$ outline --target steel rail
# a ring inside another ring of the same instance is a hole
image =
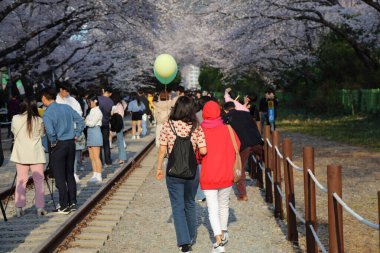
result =
[[[12,187],[10,187],[1,191],[0,192],[0,201],[5,199],[14,194],[16,186],[15,185]],[[28,179],[27,184],[27,186],[32,185],[33,185],[33,179],[31,175]],[[44,175],[45,177],[49,175],[50,172],[49,169],[45,168],[44,173]],[[128,127],[128,128],[124,130],[124,133],[131,131],[132,127]],[[112,138],[112,139],[116,139],[117,137],[115,134]],[[85,152],[87,151],[82,151]]]
[[[80,222],[84,219],[99,202],[103,199],[116,183],[120,181],[133,167],[136,163],[142,160],[149,152],[154,147],[155,139],[152,139],[145,148],[134,156],[131,161],[126,164],[126,165],[116,172],[114,176],[105,184],[93,195],[69,218],[42,244],[32,252],[50,253],[54,251],[66,238],[76,226]]]

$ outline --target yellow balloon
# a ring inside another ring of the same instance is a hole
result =
[[[175,60],[171,55],[167,54],[160,54],[156,59],[154,64],[154,68],[156,72],[159,76],[163,78],[167,78],[171,76],[177,69],[177,65]]]

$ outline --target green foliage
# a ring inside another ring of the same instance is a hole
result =
[[[380,87],[380,70],[372,70],[366,67],[358,56],[353,48],[345,41],[332,33],[324,37],[316,53],[316,61],[310,62],[300,62],[297,67],[284,71],[281,75],[284,91],[294,93],[294,99],[290,101],[286,101],[288,106],[297,107],[301,105],[309,112],[322,114],[323,113],[335,114],[343,112],[338,90],[343,89],[372,88]],[[379,51],[376,55],[380,56]]]
[[[202,66],[201,69],[199,79],[199,83],[202,89],[202,90],[223,92],[224,88],[224,87],[222,83],[222,79],[223,75],[219,69],[207,66]]]

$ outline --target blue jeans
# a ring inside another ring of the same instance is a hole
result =
[[[142,125],[142,129],[141,136],[144,136],[148,134],[147,123],[148,119],[146,118],[148,118],[147,114],[144,114],[142,119],[141,121]]]
[[[195,197],[197,189],[199,182],[199,172],[193,180],[188,180],[171,177],[166,176],[166,182],[169,194],[172,210],[177,241],[177,247],[185,244],[191,244],[194,239],[196,235],[197,222],[196,218]]]
[[[201,190],[201,187],[199,183],[198,186],[198,187],[196,195],[198,200],[204,200],[202,199],[206,198],[204,194],[203,190]],[[201,170],[201,164],[199,164],[198,167],[198,173],[200,176]]]
[[[125,161],[127,160],[126,151],[124,145],[124,137],[123,130],[119,131],[121,132],[117,132],[117,140],[118,152],[118,156],[120,161]]]

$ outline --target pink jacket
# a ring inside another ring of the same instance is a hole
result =
[[[234,102],[235,106],[236,111],[237,110],[249,112],[249,109],[247,108],[239,102],[235,100],[232,99],[228,93],[225,93],[224,98],[226,103],[227,102],[232,102],[230,101]]]

